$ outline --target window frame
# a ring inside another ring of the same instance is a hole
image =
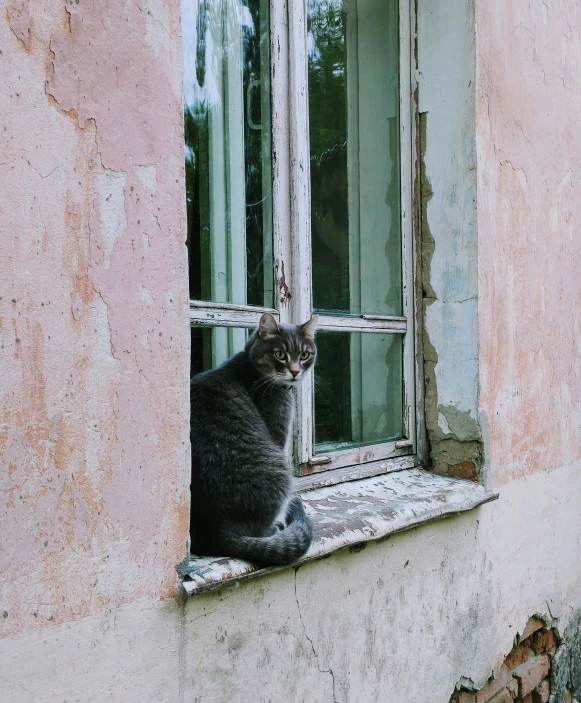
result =
[[[312,316],[312,271],[310,197],[310,166],[308,110],[306,0],[270,0],[271,137],[273,268],[275,308],[190,300],[190,326],[254,328],[264,312],[270,312],[278,321],[293,323],[303,322]],[[399,67],[400,179],[402,267],[402,316],[371,315],[349,316],[318,314],[319,330],[403,334],[403,415],[404,437],[396,441],[363,445],[333,452],[328,455],[314,454],[314,386],[312,382],[301,383],[296,390],[296,407],[293,444],[294,463],[299,473],[297,484],[300,490],[415,467],[421,464],[422,425],[419,344],[418,301],[417,212],[416,146],[415,142],[417,111],[413,108],[412,21],[413,3],[409,0],[399,0]]]

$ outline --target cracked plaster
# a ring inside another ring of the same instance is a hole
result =
[[[48,3],[8,3],[6,18],[0,18],[1,59],[7,75],[0,133],[1,153],[0,178],[6,198],[0,213],[0,330],[2,334],[0,394],[0,464],[7,469],[0,478],[0,515],[3,537],[0,549],[0,601],[9,616],[0,619],[0,637],[74,620],[141,598],[165,598],[177,594],[175,567],[186,551],[188,516],[188,432],[188,302],[183,210],[180,197],[183,174],[183,148],[180,85],[179,6],[151,2],[141,10],[132,3],[117,3],[116,9],[84,2]],[[29,46],[20,41],[24,25],[31,28]],[[153,51],[150,22],[156,25],[158,50]]]
[[[326,702],[334,695],[338,703],[384,700],[446,702],[462,675],[479,687],[503,660],[531,613],[549,612],[564,633],[579,609],[580,471],[579,200],[575,193],[580,167],[579,99],[581,10],[573,3],[475,2],[477,33],[463,20],[467,5],[419,2],[421,42],[456,47],[457,31],[476,41],[476,126],[478,177],[478,291],[447,288],[435,276],[425,294],[433,322],[426,359],[445,373],[434,323],[448,305],[453,327],[478,306],[479,350],[464,350],[467,369],[478,358],[478,400],[462,408],[439,394],[432,408],[454,406],[479,419],[486,451],[486,480],[501,489],[501,499],[473,513],[403,533],[355,554],[345,551],[315,563],[175,603],[173,568],[183,557],[187,527],[187,443],[187,296],[183,238],[179,7],[169,2],[147,5],[168,30],[165,46],[148,36],[144,2],[116,4],[117,24],[102,16],[103,4],[81,2],[76,7],[39,0],[30,4],[30,44],[28,52],[7,19],[0,18],[1,59],[7,78],[0,133],[2,187],[0,258],[0,449],[4,470],[0,475],[0,653],[2,694],[13,703],[65,700],[118,703],[233,700],[256,703],[279,700]],[[127,173],[124,195],[127,229],[112,245],[109,269],[105,269],[97,181],[105,169]],[[456,158],[465,136],[450,141],[449,101],[419,107],[428,114],[428,140],[434,159],[427,170],[431,178],[441,151]],[[465,91],[460,62],[422,61],[423,83],[432,86],[438,69],[448,76],[441,89]],[[440,225],[455,234],[458,223],[446,222],[453,201],[470,204],[466,192],[449,188],[441,214],[434,198],[429,205],[434,243]],[[110,59],[134,57],[144,75],[129,71],[118,84]],[[158,190],[154,193],[138,174],[155,165]],[[153,293],[152,309],[139,299],[140,285]]]

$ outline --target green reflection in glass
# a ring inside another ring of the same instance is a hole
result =
[[[312,233],[314,307],[319,311],[402,315],[401,277],[400,173],[399,144],[399,61],[398,0],[307,0],[307,27]]]
[[[216,368],[234,354],[243,350],[248,337],[248,332],[247,328],[205,327],[195,327],[191,327],[191,367],[190,372],[191,376],[201,372]]]
[[[273,306],[270,88],[268,0],[182,0],[186,188],[190,291],[191,299]]]
[[[381,442],[401,438],[403,430],[403,384],[402,379],[403,341],[401,335],[384,333],[359,333],[333,332],[322,330],[317,333],[317,363],[315,371],[315,452],[323,453],[348,447]]]

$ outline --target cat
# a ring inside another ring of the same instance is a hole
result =
[[[256,330],[251,334],[243,350],[217,368],[194,376],[191,382],[192,503],[190,529],[192,554],[238,557],[260,565],[291,564],[305,554],[312,540],[312,526],[299,495],[292,495],[292,476],[288,458],[294,403],[292,389],[306,377],[314,365],[316,357],[314,338],[317,321],[316,316],[300,326],[278,323],[270,313],[264,313]]]

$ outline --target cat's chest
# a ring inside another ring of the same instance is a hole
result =
[[[259,406],[262,416],[273,439],[281,448],[285,447],[289,435],[293,412],[294,404],[293,394],[289,389],[283,388],[275,388],[264,394],[259,401]]]

